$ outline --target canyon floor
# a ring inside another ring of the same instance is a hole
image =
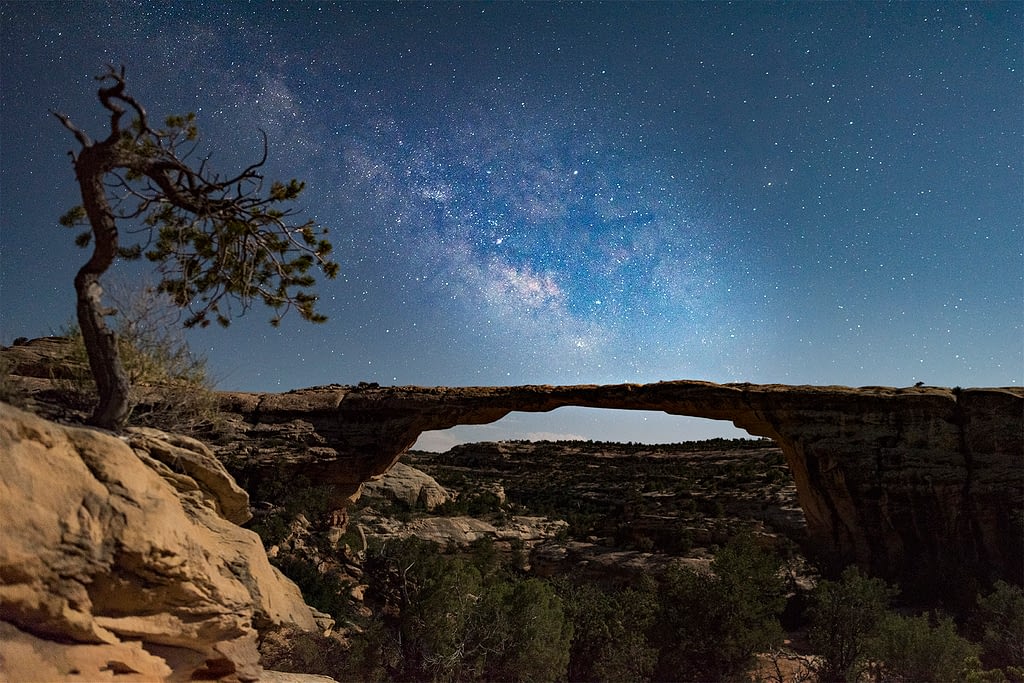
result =
[[[763,657],[764,680],[775,680],[776,667],[788,673],[779,680],[798,680],[809,672],[808,648],[799,617],[817,573],[802,553],[806,541],[804,519],[781,450],[767,439],[719,440],[653,445],[596,442],[510,442],[461,444],[444,453],[410,451],[393,470],[366,485],[358,501],[349,509],[346,534],[328,539],[333,530],[315,522],[324,505],[309,501],[303,510],[275,498],[286,489],[294,499],[305,482],[255,481],[238,472],[239,481],[250,490],[257,513],[252,527],[261,533],[275,562],[294,573],[300,562],[315,564],[345,596],[343,601],[328,599],[319,607],[336,613],[367,616],[378,607],[363,602],[369,580],[363,572],[369,549],[411,536],[429,542],[447,556],[471,555],[482,541],[497,550],[505,562],[527,576],[588,582],[607,588],[623,588],[647,576],[659,576],[674,564],[706,572],[717,549],[739,535],[748,534],[762,547],[782,557],[790,593],[792,623],[784,649]],[[300,499],[317,502],[319,488],[311,482]],[[338,627],[346,629],[344,615]]]
[[[578,554],[584,547],[592,553],[640,553],[665,558],[709,559],[711,548],[744,531],[758,535],[768,546],[793,548],[803,540],[804,522],[793,485],[779,449],[766,440],[715,440],[680,444],[648,445],[590,442],[516,442],[465,444],[443,453],[411,452],[403,461],[427,473],[466,503],[448,506],[456,511],[473,509],[484,520],[500,526],[521,517],[536,517],[563,522],[554,538],[538,546],[552,554],[550,545],[570,541]]]

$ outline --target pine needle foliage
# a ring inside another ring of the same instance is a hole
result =
[[[165,117],[162,127],[154,122],[140,102],[128,93],[124,67],[111,67],[99,77],[98,101],[110,113],[107,137],[95,141],[66,115],[52,112],[81,146],[71,154],[83,204],[71,208],[58,221],[67,228],[87,227],[75,237],[76,245],[93,248],[92,255],[76,274],[77,316],[100,398],[90,422],[113,430],[123,425],[128,413],[127,387],[115,337],[103,321],[107,313],[100,278],[118,259],[135,260],[145,258],[154,263],[161,278],[155,288],[188,314],[183,325],[204,327],[214,322],[224,327],[258,301],[274,311],[270,323],[276,327],[291,308],[307,321],[322,322],[327,318],[315,309],[314,269],[331,279],[337,276],[340,266],[330,258],[332,247],[324,229],[311,220],[299,221],[292,205],[306,187],[298,179],[266,181],[261,171],[267,160],[267,138],[262,132],[262,157],[234,176],[219,175],[208,168],[208,159],[197,157],[199,134],[194,113]]]

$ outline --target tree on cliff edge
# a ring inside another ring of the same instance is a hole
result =
[[[195,164],[185,163],[195,149],[198,134],[194,114],[167,117],[162,128],[153,128],[144,107],[126,92],[125,70],[112,67],[97,79],[104,85],[97,91],[101,105],[110,112],[109,135],[95,142],[64,114],[52,112],[80,143],[81,149],[71,155],[83,202],[60,218],[63,226],[89,225],[76,239],[78,246],[94,245],[92,256],[75,277],[77,316],[100,399],[89,422],[113,430],[123,425],[129,413],[128,382],[123,369],[114,332],[103,321],[112,312],[103,306],[100,279],[116,258],[137,259],[143,256],[157,265],[160,278],[156,289],[169,295],[174,304],[188,311],[185,326],[207,326],[211,319],[227,327],[234,309],[244,313],[255,299],[274,309],[273,326],[292,307],[307,321],[321,322],[327,319],[315,310],[316,296],[308,290],[315,283],[310,271],[315,264],[329,279],[337,276],[338,264],[328,259],[331,247],[324,230],[311,221],[292,223],[296,210],[280,208],[300,196],[305,184],[294,179],[285,183],[274,181],[265,195],[260,170],[268,158],[265,134],[262,158],[231,178],[211,173],[204,159]],[[128,247],[120,245],[119,222],[132,225],[122,231],[145,237]],[[121,120],[126,112],[130,117],[128,124]]]

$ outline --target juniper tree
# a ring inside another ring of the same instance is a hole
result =
[[[92,255],[76,274],[77,314],[99,398],[90,422],[114,430],[123,424],[129,414],[128,383],[119,356],[115,335],[103,320],[113,312],[104,307],[100,279],[117,258],[136,259],[144,257],[158,266],[158,286],[186,315],[184,326],[229,325],[233,315],[243,313],[257,300],[274,309],[273,326],[290,308],[312,323],[327,319],[315,310],[314,265],[329,279],[337,276],[339,265],[328,258],[332,248],[324,230],[311,221],[296,222],[297,210],[285,207],[301,195],[305,184],[297,180],[272,182],[265,193],[261,170],[267,159],[267,139],[263,133],[262,157],[236,175],[226,178],[209,170],[206,159],[193,161],[198,135],[194,114],[167,117],[162,127],[154,127],[144,107],[126,91],[125,70],[111,67],[99,77],[98,101],[110,113],[107,137],[94,141],[66,115],[52,111],[82,147],[70,153],[83,202],[60,217],[62,226],[89,226],[75,241],[80,246],[94,245]],[[121,244],[122,232],[134,237],[131,244]]]

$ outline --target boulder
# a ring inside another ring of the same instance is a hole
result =
[[[261,676],[257,646],[258,629],[285,624],[313,631],[317,626],[297,587],[269,564],[259,538],[227,518],[243,519],[243,496],[208,459],[209,453],[194,442],[151,430],[135,431],[123,439],[100,430],[58,425],[0,402],[0,588],[0,680],[169,680],[208,679],[251,681]]]
[[[126,430],[129,444],[136,452],[142,452],[166,466],[159,469],[162,477],[173,485],[181,481],[184,490],[192,489],[197,485],[216,512],[229,521],[242,525],[252,518],[249,506],[249,497],[205,444],[195,439],[179,434],[171,434],[147,427],[134,427]]]
[[[450,494],[432,477],[415,468],[399,462],[385,473],[365,483],[362,490],[364,494],[381,497],[401,502],[410,507],[421,507],[430,511],[450,500]]]

